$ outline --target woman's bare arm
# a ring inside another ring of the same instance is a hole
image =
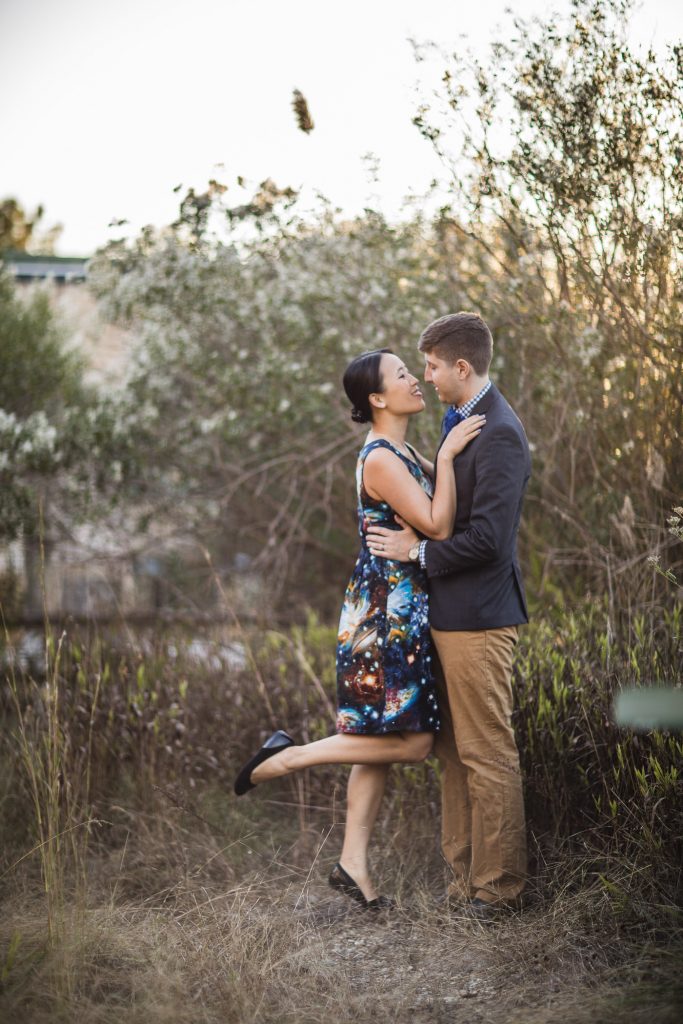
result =
[[[456,509],[456,495],[455,478],[452,468],[452,460],[481,430],[485,417],[473,416],[454,427],[442,445],[437,458],[438,472],[434,495],[431,500],[396,453],[386,448],[377,448],[366,457],[364,468],[364,485],[371,497],[384,501],[414,528],[426,537],[439,540],[450,537]]]

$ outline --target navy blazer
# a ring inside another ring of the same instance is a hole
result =
[[[529,446],[522,423],[497,388],[493,385],[474,408],[472,414],[486,414],[486,423],[481,432],[454,460],[457,495],[457,508],[452,538],[441,541],[427,541],[425,554],[430,596],[430,624],[438,630],[454,631],[485,630],[528,622],[528,613],[516,548],[523,498],[531,470]]]

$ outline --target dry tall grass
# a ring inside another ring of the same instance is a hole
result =
[[[646,948],[615,916],[608,892],[562,856],[536,880],[546,901],[491,930],[468,922],[437,904],[443,876],[433,843],[433,822],[425,816],[418,827],[391,831],[394,822],[383,821],[376,864],[385,889],[400,894],[400,911],[376,920],[347,905],[326,887],[324,878],[337,832],[323,813],[304,838],[281,808],[264,828],[263,817],[271,809],[265,800],[252,810],[255,821],[234,818],[225,835],[186,812],[118,813],[106,841],[90,858],[88,899],[66,904],[58,944],[48,941],[37,873],[27,873],[7,891],[0,935],[3,951],[14,942],[13,958],[4,957],[2,1008],[8,1019],[39,1023],[56,1021],[215,1024],[221,1022],[430,1021],[674,1021],[677,995],[672,985],[674,950],[651,939]],[[229,798],[214,793],[208,814],[229,817]]]
[[[275,724],[291,728],[302,740],[329,733],[333,674],[330,631],[312,619],[298,630],[243,637],[255,645],[243,668],[235,667],[234,636],[207,634],[205,648],[219,660],[199,665],[188,636],[110,638],[73,633],[49,647],[45,679],[9,674],[3,691],[0,793],[0,904],[0,1017],[17,1022],[160,1022],[401,1021],[505,1022],[674,1021],[683,1001],[677,977],[681,946],[680,883],[680,745],[676,736],[620,734],[607,718],[612,690],[641,677],[675,679],[677,648],[669,626],[653,631],[642,621],[619,643],[606,641],[599,607],[565,619],[562,630],[548,619],[527,631],[518,657],[518,731],[525,761],[533,866],[529,905],[522,914],[487,930],[441,905],[446,873],[438,849],[438,767],[435,763],[393,770],[374,848],[374,868],[383,890],[399,899],[396,913],[370,918],[328,889],[325,877],[340,850],[345,769],[321,769],[261,787],[238,802],[229,791],[234,769]]]

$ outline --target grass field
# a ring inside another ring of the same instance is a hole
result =
[[[67,632],[49,642],[47,673],[8,671],[3,692],[2,772],[0,784],[0,1019],[16,1022],[260,1022],[299,1021],[666,1022],[678,1019],[683,1002],[679,979],[683,935],[681,907],[681,737],[658,732],[639,736],[617,730],[609,718],[611,697],[621,685],[676,679],[678,612],[654,624],[636,620],[618,641],[605,638],[600,610],[588,608],[559,627],[547,617],[526,631],[517,656],[517,730],[524,763],[532,868],[527,907],[488,929],[443,906],[446,876],[438,845],[439,782],[437,762],[393,770],[373,847],[373,866],[383,891],[398,899],[397,911],[372,917],[328,888],[325,876],[338,856],[343,825],[345,768],[320,769],[264,786],[237,802],[229,786],[236,767],[275,723],[307,740],[331,731],[333,632],[312,618],[296,630],[235,635],[208,630],[201,646],[189,634],[113,637]]]

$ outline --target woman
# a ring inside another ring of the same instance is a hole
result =
[[[446,437],[437,455],[436,485],[434,467],[405,442],[409,420],[426,406],[417,380],[388,348],[364,353],[349,363],[343,381],[354,421],[371,424],[356,470],[361,551],[345,595],[340,623],[337,653],[338,696],[337,735],[299,746],[283,731],[276,732],[241,770],[234,785],[239,796],[255,785],[317,764],[353,764],[348,783],[346,827],[341,855],[330,876],[329,883],[371,910],[389,906],[391,901],[378,896],[368,871],[367,850],[391,764],[418,762],[429,756],[439,721],[428,620],[427,577],[416,560],[403,564],[373,557],[366,544],[366,530],[371,523],[396,528],[396,514],[426,538],[443,539],[450,536],[457,504],[452,460],[481,430],[486,417],[473,415],[456,426]]]

